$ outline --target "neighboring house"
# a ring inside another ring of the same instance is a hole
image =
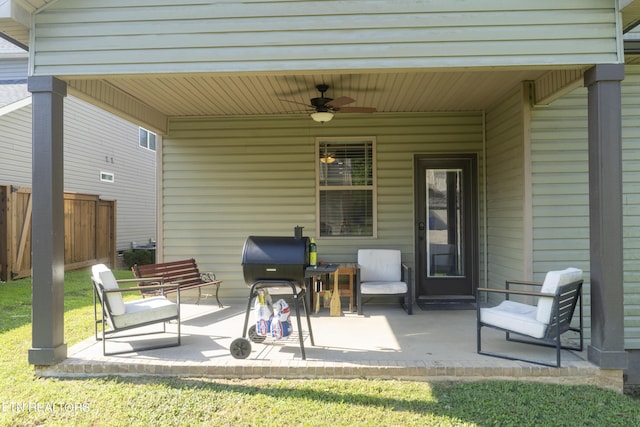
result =
[[[247,235],[292,235],[297,224],[318,241],[319,260],[354,261],[358,247],[398,247],[415,273],[415,297],[474,299],[477,286],[501,286],[507,278],[541,279],[548,270],[574,266],[585,270],[589,359],[603,369],[624,370],[629,384],[640,384],[640,278],[638,230],[640,207],[637,187],[639,139],[638,110],[640,70],[630,55],[626,67],[623,36],[640,18],[640,1],[593,0],[586,2],[524,0],[519,2],[426,0],[403,2],[371,0],[270,2],[217,2],[129,1],[126,8],[105,1],[33,0],[28,4],[11,0],[0,13],[0,31],[29,46],[32,79],[43,117],[53,122],[64,113],[55,105],[67,90],[163,135],[159,189],[159,256],[166,260],[191,257],[223,279],[225,295],[247,295],[239,259]],[[321,125],[307,115],[309,103],[326,113],[317,84],[329,84],[326,96],[361,113],[337,112],[334,119]],[[50,364],[67,354],[59,337],[56,345],[41,349],[35,343],[29,359],[32,364]],[[43,145],[60,143],[60,136],[43,126]],[[60,311],[60,301],[41,301],[34,292],[34,300]],[[51,328],[44,322],[34,318],[34,328]],[[56,263],[45,251],[41,264]],[[42,209],[55,216],[55,210],[43,202]],[[48,160],[49,152],[36,153]]]
[[[98,195],[105,200],[117,200],[116,248],[119,252],[131,248],[131,243],[144,244],[156,238],[156,151],[139,145],[140,131],[138,126],[77,98],[69,95],[65,100],[64,191]],[[0,37],[0,184],[31,187],[32,177],[31,95],[27,89],[28,53]]]

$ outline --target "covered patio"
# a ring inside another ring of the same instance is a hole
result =
[[[591,381],[626,369],[624,301],[621,83],[625,78],[622,32],[637,23],[638,3],[600,0],[585,5],[526,2],[506,11],[500,1],[482,7],[465,2],[419,2],[400,6],[395,2],[339,2],[340,9],[324,11],[319,2],[197,2],[187,5],[164,2],[140,2],[131,7],[99,1],[81,6],[74,2],[38,0],[27,11],[14,0],[0,30],[31,49],[29,88],[33,95],[33,259],[33,340],[28,359],[39,373],[300,376],[366,376],[372,371],[398,377],[540,377],[575,376],[577,381]],[[246,235],[284,235],[300,224],[308,235],[324,237],[319,246],[326,262],[352,262],[357,248],[399,248],[415,273],[415,298],[437,295],[473,297],[477,286],[497,286],[509,277],[539,280],[545,272],[570,265],[585,270],[588,287],[588,355],[561,369],[539,368],[475,355],[475,313],[420,312],[411,318],[385,310],[383,317],[314,318],[317,348],[308,347],[307,361],[297,359],[297,342],[260,347],[245,361],[231,359],[227,342],[240,335],[244,303],[185,316],[185,343],[176,349],[104,359],[91,353],[98,345],[67,351],[64,337],[63,254],[63,109],[67,92],[133,121],[161,136],[158,152],[158,258],[163,261],[192,257],[225,280],[224,301],[246,294],[237,259]],[[465,219],[469,219],[464,293],[427,286],[421,237],[427,222],[419,179],[427,166],[420,161],[464,154],[473,160]],[[371,199],[366,232],[356,236],[328,234],[321,217],[320,149],[355,139],[371,150],[372,184],[361,190]],[[332,99],[347,99],[353,108],[376,109],[374,113],[341,114],[329,123],[319,124],[304,111],[317,99],[317,85],[328,85]],[[583,88],[578,118],[555,116],[548,130],[541,129],[545,109]],[[318,42],[318,34],[332,32],[349,35],[338,43]],[[15,9],[31,19],[15,19]],[[580,132],[558,132],[563,125]]]
[[[476,310],[416,310],[410,317],[395,304],[368,304],[365,316],[342,312],[341,317],[330,317],[328,308],[310,316],[316,345],[311,346],[307,330],[304,326],[306,361],[301,358],[297,330],[280,342],[268,337],[263,344],[252,343],[252,351],[247,359],[233,359],[229,350],[232,341],[241,336],[247,300],[238,299],[226,302],[224,308],[218,308],[211,298],[198,305],[188,302],[182,304],[182,346],[109,356],[102,356],[102,345],[92,337],[70,348],[68,358],[56,365],[36,367],[37,374],[48,377],[133,376],[154,376],[240,378],[268,377],[273,378],[394,378],[431,381],[469,381],[493,379],[512,379],[569,384],[594,384],[619,391],[624,387],[618,370],[603,370],[587,360],[587,353],[562,351],[562,367],[558,369],[527,363],[484,356],[476,354]],[[553,361],[555,350],[505,342],[504,335],[488,329],[483,335],[483,347]],[[111,349],[126,350],[140,338],[125,338],[118,342],[109,342]],[[174,324],[168,326],[168,332],[176,331]]]

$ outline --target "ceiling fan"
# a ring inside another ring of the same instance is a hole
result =
[[[330,164],[334,163],[336,161],[334,153],[330,153],[326,151],[325,152],[320,158],[320,161],[321,163]]]
[[[345,105],[355,102],[354,99],[345,96],[337,98],[333,98],[325,97],[325,93],[328,91],[329,87],[327,84],[319,84],[315,87],[320,93],[320,97],[310,98],[310,104],[304,104],[293,101],[284,100],[285,101],[307,106],[312,109],[310,115],[313,120],[322,123],[330,121],[335,113],[339,112],[354,113],[372,113],[376,111],[376,108],[372,107],[345,107]]]

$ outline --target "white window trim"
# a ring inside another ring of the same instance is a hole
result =
[[[103,182],[112,183],[115,181],[115,177],[114,173],[110,172],[101,171],[100,174],[100,181]],[[108,178],[106,177],[110,177],[110,179]]]
[[[316,222],[316,241],[318,238],[325,239],[338,239],[347,240],[347,239],[356,240],[377,239],[378,235],[377,232],[378,228],[377,217],[378,206],[377,197],[377,142],[375,137],[368,136],[362,137],[318,137],[315,139],[314,160],[316,199],[316,206],[315,210]],[[320,174],[318,157],[320,152],[320,142],[332,143],[347,142],[355,142],[357,141],[370,141],[372,145],[372,186],[342,186],[341,189],[349,188],[354,190],[371,189],[372,193],[372,218],[373,228],[371,236],[342,236],[338,235],[332,236],[320,236]]]
[[[157,152],[158,142],[158,135],[154,132],[142,127],[139,127],[138,137],[138,144],[139,148],[145,149],[152,152]],[[147,145],[146,147],[142,145],[141,144],[140,137],[140,133],[141,129],[147,133]],[[152,135],[150,134],[154,135],[155,139],[156,148],[154,149],[149,148],[149,135]]]

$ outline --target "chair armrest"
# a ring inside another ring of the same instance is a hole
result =
[[[545,293],[533,291],[512,290],[506,289],[484,288],[477,288],[478,293],[482,292],[491,293],[498,293],[512,295],[536,296],[551,297],[555,297],[555,294],[551,293]]]
[[[162,284],[163,281],[164,283],[164,277],[158,276],[160,277],[144,277],[140,278],[124,279],[119,279],[115,281],[118,283],[124,283],[145,282],[158,282]]]
[[[163,285],[136,286],[125,288],[111,289],[105,290],[107,289],[102,289],[102,293],[112,293],[132,291],[143,291],[156,290],[167,289],[171,288],[172,289],[176,288],[180,291],[180,287],[175,284],[165,284]]]
[[[409,285],[411,284],[411,268],[406,264],[402,263],[401,266],[402,270],[401,271],[401,277],[402,281],[403,281]]]
[[[506,289],[509,289],[509,285],[514,284],[514,285],[529,286],[536,286],[541,287],[543,283],[539,282],[522,280],[514,279],[509,279],[505,281],[506,287]]]

